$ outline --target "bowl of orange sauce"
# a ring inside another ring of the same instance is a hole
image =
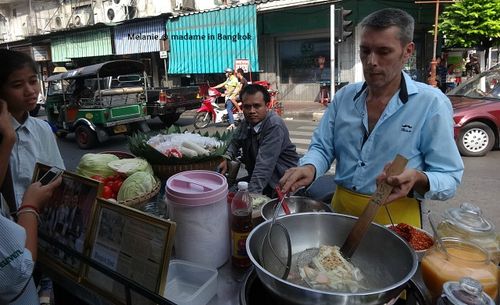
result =
[[[480,282],[485,292],[493,299],[497,298],[498,290],[498,282],[499,278],[497,266],[491,261],[488,252],[476,244],[456,238],[444,237],[443,242],[447,255],[440,246],[436,244],[423,256],[421,263],[421,271],[424,282],[434,299],[441,295],[444,283],[450,281],[457,281],[464,277],[470,277]]]

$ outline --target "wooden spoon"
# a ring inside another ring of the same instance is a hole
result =
[[[351,230],[340,250],[345,259],[351,258],[368,229],[376,214],[380,206],[384,204],[394,187],[384,182],[379,184],[376,191],[372,196],[361,216],[358,219]],[[387,171],[387,176],[392,176],[401,174],[404,170],[408,161],[406,158],[398,154]]]

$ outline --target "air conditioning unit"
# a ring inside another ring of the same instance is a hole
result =
[[[72,18],[72,22],[73,26],[78,27],[85,26],[89,23],[90,15],[86,12],[82,12],[75,14]]]
[[[175,10],[195,10],[195,4],[194,0],[176,0],[176,3]]]
[[[125,6],[110,4],[112,5],[106,5],[104,8],[104,19],[106,23],[113,23],[122,21],[127,19],[127,15],[126,13]]]
[[[120,4],[116,4],[112,1],[119,1],[119,0],[114,0],[107,3],[104,7],[104,17],[105,23],[113,23],[131,19],[135,18],[137,15],[137,7],[132,5],[133,6],[122,5],[121,3],[122,1],[127,2],[123,0],[121,0]]]
[[[137,0],[113,0],[109,1],[116,5],[131,6],[137,6]]]
[[[53,30],[57,30],[65,28],[67,25],[67,19],[65,16],[61,15],[56,15],[51,22],[51,29]]]

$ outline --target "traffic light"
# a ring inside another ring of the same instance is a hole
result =
[[[335,10],[335,39],[339,42],[345,41],[347,37],[351,36],[353,31],[349,31],[349,27],[352,23],[353,22],[349,20],[345,20],[344,18],[352,13],[352,10],[346,10],[342,8]]]

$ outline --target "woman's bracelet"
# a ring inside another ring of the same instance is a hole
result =
[[[40,212],[38,208],[32,205],[26,204],[24,204],[17,210],[20,211],[24,209],[30,209],[34,210],[38,214],[40,214]]]
[[[20,209],[16,214],[18,217],[23,214],[31,214],[35,215],[37,220],[40,225],[41,221],[39,214],[35,209],[29,208],[25,207],[27,208]]]

